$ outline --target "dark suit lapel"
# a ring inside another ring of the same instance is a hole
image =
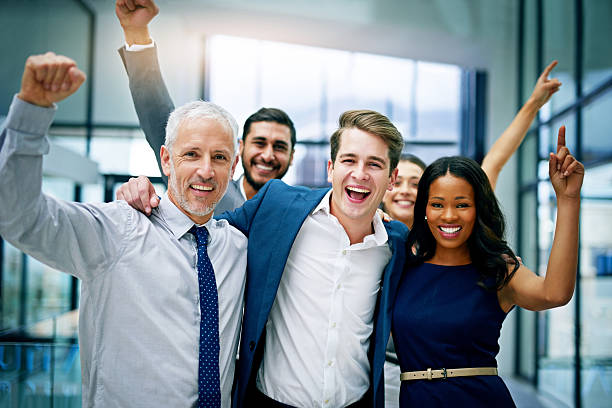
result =
[[[388,341],[391,329],[391,317],[393,302],[395,298],[401,277],[405,261],[405,240],[389,225],[385,223],[388,235],[388,243],[393,255],[384,272],[380,298],[376,310],[375,332],[372,338],[371,348],[373,348],[371,366],[373,381],[373,389],[377,390],[383,386],[379,384],[383,377],[382,372],[384,364],[386,346]]]
[[[405,241],[398,237],[396,233],[389,232],[389,243],[391,251],[394,255],[386,268],[385,275],[383,281],[383,289],[386,294],[387,313],[390,313],[392,307],[402,274],[401,272],[405,262]]]

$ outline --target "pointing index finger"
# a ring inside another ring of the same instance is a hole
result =
[[[558,63],[558,62],[559,61],[555,60],[548,65],[542,73],[541,78],[546,78],[548,77],[550,73]]]
[[[565,134],[566,129],[565,126],[561,126],[559,129],[558,134],[557,147],[556,152],[559,153],[560,149],[566,145]]]

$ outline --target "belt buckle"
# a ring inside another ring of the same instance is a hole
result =
[[[432,370],[433,369],[429,368],[426,370],[427,380],[431,381],[432,379]]]
[[[447,372],[446,368],[442,368],[441,371],[442,369],[443,378],[441,379],[445,379],[444,380],[448,378],[447,376]]]

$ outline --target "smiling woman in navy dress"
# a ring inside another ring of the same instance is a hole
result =
[[[577,263],[580,196],[584,167],[570,155],[564,140],[565,129],[560,128],[557,154],[551,154],[549,165],[550,178],[557,198],[557,224],[546,276],[538,276],[520,263],[504,240],[504,219],[486,175],[477,163],[470,159],[458,157],[442,158],[431,164],[425,171],[420,181],[414,213],[414,222],[407,244],[413,256],[406,269],[398,290],[393,312],[393,334],[402,373],[400,407],[424,406],[511,407],[514,403],[504,383],[497,375],[495,355],[499,352],[498,340],[502,323],[507,313],[516,305],[529,310],[543,310],[566,304],[571,298],[575,284]]]

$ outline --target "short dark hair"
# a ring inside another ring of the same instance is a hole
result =
[[[296,138],[296,131],[293,123],[289,116],[282,110],[275,108],[261,108],[256,112],[249,116],[244,123],[242,139],[244,143],[251,127],[252,123],[261,122],[272,122],[287,126],[290,130],[291,142],[291,150],[295,150]]]
[[[340,115],[339,122],[339,127],[332,135],[330,139],[331,159],[334,163],[340,146],[341,136],[345,129],[356,128],[375,135],[381,137],[388,147],[388,154],[390,161],[390,173],[396,168],[403,148],[403,139],[401,134],[386,116],[374,111],[368,110],[349,110]]]
[[[477,162],[465,157],[454,156],[441,158],[435,161],[426,168],[419,182],[417,196],[414,208],[414,218],[413,225],[407,240],[408,253],[413,254],[413,247],[416,251],[409,264],[416,264],[429,260],[435,255],[436,243],[425,218],[430,186],[435,180],[448,174],[461,178],[468,182],[473,187],[476,212],[476,219],[472,233],[467,240],[472,263],[480,274],[481,279],[479,285],[489,288],[500,289],[506,285],[520,266],[518,260],[504,239],[505,229],[505,220],[487,176]],[[509,273],[507,262],[503,257],[504,253],[514,261],[514,270]]]
[[[418,166],[421,170],[425,170],[427,166],[420,158],[415,155],[408,153],[402,153],[400,157],[400,162],[406,161],[414,164]]]

